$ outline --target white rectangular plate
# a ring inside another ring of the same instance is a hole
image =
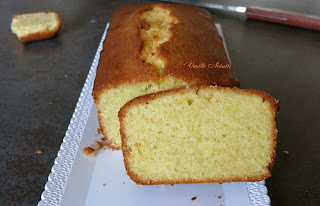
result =
[[[98,126],[97,112],[91,94],[92,90],[103,41],[107,32],[108,24],[106,28],[96,54],[70,123],[45,187],[38,206],[55,206],[59,205],[64,206],[110,206],[121,205],[142,206],[149,205],[158,206],[169,205],[179,206],[181,205],[222,206],[262,206],[269,205],[270,202],[264,182],[244,183],[206,184],[157,185],[153,186],[146,186],[136,185],[126,174],[123,162],[122,152],[101,149],[95,157],[87,157],[83,154],[82,149],[87,146],[91,145],[94,141],[100,139],[102,135],[97,135]],[[223,37],[222,31],[220,25],[216,24],[220,35]],[[197,199],[192,200],[193,196]]]

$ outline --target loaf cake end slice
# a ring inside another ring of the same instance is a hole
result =
[[[47,12],[41,12],[29,13],[14,15],[12,19],[11,28],[12,32],[16,34],[20,41],[24,43],[27,42],[46,39],[50,38],[57,34],[60,29],[61,25],[61,19],[59,14],[56,12],[45,11]]]
[[[119,113],[120,125],[120,131],[122,138],[122,147],[125,165],[128,175],[138,184],[148,185],[156,184],[203,183],[242,182],[259,181],[270,177],[275,155],[277,131],[276,126],[276,114],[278,107],[276,100],[265,92],[235,88],[229,88],[214,86],[191,86],[147,95],[135,98],[127,103],[121,109]]]

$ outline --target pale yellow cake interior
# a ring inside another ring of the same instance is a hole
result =
[[[56,13],[50,12],[44,13],[46,12],[38,12],[40,13],[35,13],[18,15],[14,18],[12,20],[11,28],[13,33],[14,33],[19,37],[34,33],[45,31],[50,31],[57,27],[59,23],[59,20]]]
[[[165,65],[165,61],[157,55],[157,48],[162,44],[170,39],[171,35],[169,29],[172,23],[177,23],[178,21],[172,14],[171,16],[169,10],[156,6],[151,10],[139,14],[139,18],[148,22],[150,26],[149,30],[141,28],[140,31],[140,35],[143,41],[143,48],[141,52],[141,59],[147,63],[152,64],[157,72],[158,76],[158,82],[151,82],[133,83],[123,84],[115,88],[103,90],[100,95],[97,102],[97,106],[100,113],[100,124],[102,127],[104,135],[111,141],[111,146],[115,148],[121,148],[120,123],[118,117],[118,113],[121,107],[127,102],[135,97],[160,91],[176,88],[187,85],[187,83],[183,81],[172,77],[168,77],[160,80],[161,71]]]
[[[126,113],[124,120],[124,127],[127,140],[127,148],[130,153],[128,160],[130,169],[133,174],[146,181],[151,180],[155,181],[170,180],[180,181],[208,179],[218,181],[232,178],[245,180],[255,176],[270,176],[268,167],[272,160],[274,124],[274,111],[269,101],[265,101],[259,95],[245,95],[229,90],[203,89],[197,94],[196,90],[192,90],[183,94],[171,94],[164,97],[149,101],[148,104],[141,104],[130,107]]]
[[[178,22],[177,18],[170,14],[170,10],[155,6],[152,10],[142,13],[139,18],[148,22],[150,28],[146,29],[140,29],[140,35],[142,39],[144,44],[143,48],[141,52],[141,57],[144,61],[153,65],[159,75],[161,75],[161,72],[165,65],[165,61],[159,57],[156,53],[156,51],[159,45],[169,40],[171,36],[169,29],[171,26],[171,24],[177,24]]]
[[[108,138],[111,142],[111,146],[115,148],[121,147],[120,122],[119,123],[118,113],[123,105],[135,97],[160,91],[181,87],[187,84],[174,78],[166,78],[166,80],[160,85],[154,82],[146,82],[131,84],[127,84],[121,85],[115,88],[104,90],[106,91],[102,92],[97,105],[98,109],[101,113],[100,114],[102,125],[104,132]]]

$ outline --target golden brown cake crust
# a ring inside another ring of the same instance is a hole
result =
[[[138,82],[150,80],[157,81],[157,74],[152,65],[150,64],[144,64],[140,58],[140,54],[143,44],[142,40],[139,35],[140,24],[138,19],[135,14],[139,10],[147,8],[147,5],[126,5],[116,9],[112,14],[106,37],[103,44],[103,49],[100,53],[100,58],[93,90],[93,96],[96,102],[100,91],[107,88],[114,87],[123,83],[127,83],[135,81]]]
[[[19,39],[20,42],[24,43],[34,41],[47,39],[51,38],[56,35],[59,31],[61,27],[61,18],[58,12],[57,12],[46,11],[42,13],[55,13],[58,20],[58,25],[53,29],[49,31],[46,31],[44,30],[40,32],[31,33],[27,35],[23,36],[22,35]],[[13,15],[13,19],[19,16],[19,15],[30,14],[34,14],[32,13],[23,13],[25,14],[21,14]],[[36,13],[41,13],[39,12],[38,12]]]
[[[125,134],[125,126],[123,120],[128,109],[133,106],[139,104],[147,104],[148,102],[161,97],[164,96],[176,93],[182,93],[186,90],[191,89],[195,90],[204,89],[211,86],[205,85],[193,85],[189,87],[188,86],[170,90],[162,91],[155,93],[137,97],[131,100],[124,105],[119,112],[120,126],[120,131],[122,143],[122,150],[124,158],[124,162],[127,173],[133,181],[137,183],[137,184],[146,185],[171,184],[177,184],[200,183],[213,183],[236,182],[251,182],[260,181],[272,176],[271,175],[271,170],[273,166],[276,154],[276,142],[277,138],[276,117],[276,113],[279,109],[279,106],[277,102],[272,96],[265,92],[251,89],[246,89],[232,88],[233,91],[244,94],[261,96],[264,101],[270,102],[273,115],[272,128],[272,151],[270,151],[271,155],[271,161],[268,166],[269,172],[265,174],[258,176],[248,178],[244,179],[237,178],[221,179],[199,179],[197,180],[191,179],[183,181],[166,180],[162,181],[155,181],[145,180],[136,175],[132,170],[128,160],[130,157],[130,151],[128,151],[126,141],[127,143],[127,138]],[[226,90],[231,88],[217,86],[216,89],[222,90]]]
[[[166,63],[161,76],[162,79],[168,76],[179,78],[189,83],[202,84],[207,84],[232,87],[240,85],[234,76],[232,69],[220,69],[208,68],[198,69],[183,67],[178,67],[179,62],[193,62],[196,64],[214,64],[218,62],[221,64],[230,64],[223,45],[222,39],[219,35],[211,17],[210,13],[203,9],[191,6],[179,4],[161,4],[147,4],[127,5],[117,8],[112,14],[106,38],[103,44],[103,49],[100,54],[100,58],[96,78],[94,84],[93,95],[96,102],[100,91],[125,83],[149,81],[157,82],[157,73],[152,65],[148,63],[144,63],[140,57],[143,46],[143,42],[140,36],[139,29],[146,27],[145,22],[138,18],[139,14],[146,11],[152,10],[153,6],[157,5],[171,10],[171,14],[178,18],[180,23],[172,25],[171,29],[172,35],[168,41],[160,45],[157,51],[159,56],[164,59]]]

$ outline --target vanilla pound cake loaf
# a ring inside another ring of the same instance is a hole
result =
[[[121,148],[120,125],[118,115],[120,108],[127,102],[135,97],[151,93],[193,84],[205,84],[234,87],[239,85],[231,68],[224,65],[230,65],[223,44],[222,39],[219,35],[211,17],[210,13],[200,8],[178,4],[140,4],[123,6],[113,11],[101,54],[94,84],[93,95],[97,108],[100,127],[105,138],[111,142],[110,146],[116,149]]]
[[[276,100],[267,93],[254,90],[244,90],[237,88],[229,88],[213,86],[195,86],[185,87],[168,91],[164,91],[135,98],[127,103],[121,109],[119,113],[122,139],[122,148],[126,170],[131,179],[137,183],[145,185],[156,184],[203,183],[243,182],[259,181],[271,176],[271,171],[275,157],[277,131],[276,126],[276,114],[278,107]]]

